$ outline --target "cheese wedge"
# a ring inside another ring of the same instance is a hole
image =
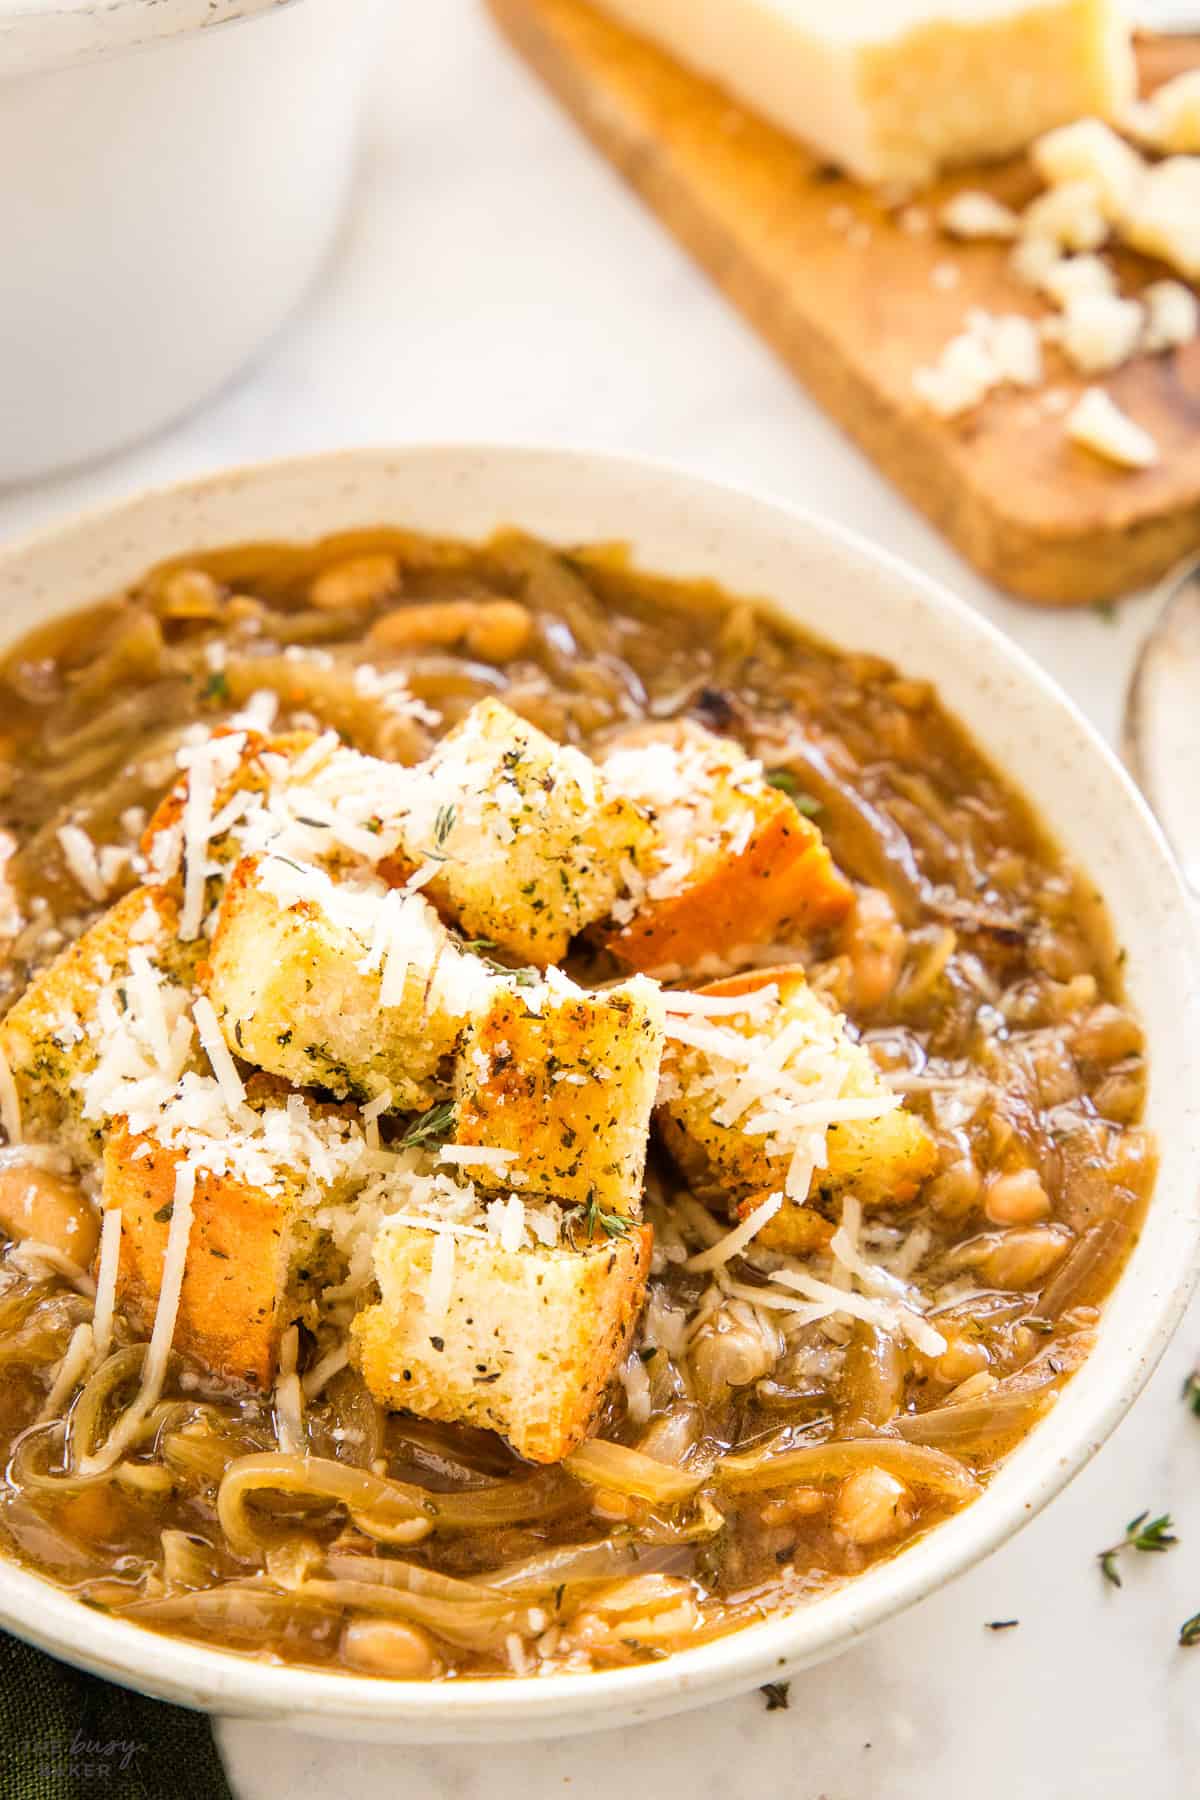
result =
[[[599,0],[603,9],[701,74],[722,83],[734,97],[861,179],[875,183],[922,184],[944,167],[1015,154],[1043,132],[1085,115],[1115,119],[1134,98],[1134,71],[1129,24],[1119,0],[847,0],[836,6],[824,0]]]

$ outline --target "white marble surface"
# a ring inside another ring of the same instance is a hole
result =
[[[392,6],[354,203],[333,260],[301,314],[244,379],[176,430],[95,470],[0,497],[0,535],[8,536],[136,485],[261,456],[361,442],[512,438],[640,450],[790,497],[850,524],[956,586],[1046,664],[1105,731],[1114,733],[1133,653],[1150,616],[1146,602],[1129,605],[1116,625],[1086,611],[1067,617],[1024,608],[991,592],[874,476],[498,44],[474,0]],[[1200,1791],[1200,1652],[1176,1649],[1177,1626],[1200,1607],[1200,1424],[1178,1403],[1179,1382],[1200,1339],[1200,1311],[1194,1309],[1159,1374],[1110,1444],[1053,1507],[987,1563],[841,1659],[792,1683],[790,1711],[768,1715],[758,1695],[634,1732],[516,1748],[396,1750],[330,1743],[240,1722],[224,1722],[219,1737],[240,1800],[353,1792],[357,1800],[525,1799],[531,1793],[600,1800],[630,1789],[660,1797],[783,1795],[798,1800],[1077,1800],[1181,1800]],[[1168,1557],[1139,1559],[1120,1594],[1100,1583],[1093,1553],[1146,1506],[1174,1511],[1183,1541]],[[993,1634],[984,1622],[1014,1616],[1019,1627]]]

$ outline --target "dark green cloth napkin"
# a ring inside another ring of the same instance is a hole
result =
[[[100,1795],[122,1800],[233,1800],[206,1715],[150,1699],[65,1665],[10,1637],[0,1633],[0,1800],[99,1800]]]

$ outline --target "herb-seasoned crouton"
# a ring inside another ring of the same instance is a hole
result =
[[[401,1110],[423,1108],[450,1089],[452,1055],[467,1012],[491,979],[480,959],[463,953],[422,895],[365,882],[337,882],[316,868],[301,869],[284,858],[270,857],[240,861],[226,885],[202,980],[232,1052],[301,1086],[316,1086],[366,1100],[390,1090],[392,1105]]]
[[[622,1365],[644,1296],[652,1236],[648,1227],[632,1227],[626,1235],[577,1250],[565,1247],[507,1251],[479,1236],[451,1236],[395,1220],[383,1224],[373,1252],[382,1301],[359,1315],[352,1328],[355,1358],[372,1393],[383,1405],[432,1419],[493,1429],[531,1463],[556,1463],[581,1444],[594,1428],[609,1383]]]
[[[755,1239],[763,1246],[802,1250],[814,1248],[813,1226],[794,1215],[807,1204],[821,1213],[852,1191],[867,1208],[907,1203],[936,1166],[936,1147],[922,1123],[904,1110],[878,1074],[868,1052],[849,1038],[842,1022],[809,987],[801,969],[788,967],[761,971],[709,985],[703,991],[714,998],[747,996],[747,1011],[711,1019],[689,1017],[670,1024],[659,1122],[665,1142],[690,1179],[720,1182],[737,1199],[784,1189],[786,1203]]]
[[[297,1194],[281,1184],[275,1193],[231,1177],[200,1172],[196,1180],[193,1217],[173,1342],[175,1348],[221,1376],[263,1388],[273,1379],[280,1336],[289,1319],[288,1284],[296,1249],[293,1230]],[[152,1136],[133,1137],[119,1127],[110,1133],[104,1153],[103,1203],[106,1209],[120,1208],[122,1232],[117,1291],[120,1305],[140,1330],[151,1332],[160,1288],[180,1152],[162,1147]]]
[[[154,1325],[180,1164],[192,1160],[196,1169],[191,1222],[173,1345],[223,1376],[262,1388],[273,1379],[281,1332],[326,1280],[339,1280],[345,1264],[312,1221],[324,1203],[337,1206],[355,1193],[366,1174],[366,1145],[347,1108],[309,1106],[267,1076],[253,1077],[236,1117],[205,1101],[199,1083],[187,1097],[168,1102],[155,1129],[133,1132],[124,1120],[112,1120],[104,1150],[102,1200],[105,1209],[120,1208],[122,1224],[117,1294],[128,1314],[148,1333]],[[203,1127],[189,1123],[208,1114]]]
[[[411,867],[436,860],[439,872],[423,891],[471,937],[486,938],[507,955],[541,966],[560,961],[573,937],[609,912],[625,884],[625,872],[649,839],[650,828],[638,808],[609,789],[591,761],[578,750],[559,745],[497,701],[490,698],[473,707],[467,717],[438,744],[429,760],[410,772],[407,801],[397,818],[404,856]]]
[[[228,812],[233,823],[233,802],[245,795],[249,806],[255,796],[264,796],[284,778],[292,761],[317,741],[313,732],[296,732],[270,737],[254,731],[221,730],[201,744],[182,752],[183,772],[153,812],[142,834],[141,847],[153,870],[172,875],[179,870],[189,800],[193,792],[193,770],[199,763],[205,818],[221,823],[221,814]],[[209,855],[218,862],[236,856],[236,847],[221,835],[210,843]]]
[[[609,786],[653,812],[655,837],[650,851],[638,860],[638,896],[617,903],[603,944],[625,966],[649,972],[681,972],[762,942],[785,941],[799,932],[815,930],[840,920],[853,902],[853,889],[836,868],[818,830],[789,797],[768,782],[759,763],[747,760],[739,746],[687,720],[641,729],[616,740],[600,763]]]
[[[188,984],[194,969],[195,953],[177,940],[178,908],[170,894],[161,888],[139,888],[124,896],[36,978],[0,1024],[0,1048],[11,1069],[26,1136],[35,1139],[57,1139],[78,1162],[96,1161],[100,1152],[101,1120],[84,1118],[83,1082],[94,1072],[105,1048],[110,1022],[100,1016],[106,995],[117,1009],[122,1005],[122,982],[139,968],[159,971],[169,984]]]
[[[600,992],[584,991],[554,972],[545,983],[498,982],[467,1028],[457,1070],[457,1142],[510,1154],[501,1166],[470,1163],[472,1177],[480,1187],[515,1187],[524,1196],[545,1196],[619,1215],[638,1215],[650,1118],[656,1092],[663,1042],[663,1006],[658,988],[643,977]]]

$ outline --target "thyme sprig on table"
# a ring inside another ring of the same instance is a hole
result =
[[[1195,1366],[1184,1379],[1181,1392],[1181,1398],[1194,1414],[1200,1417],[1200,1366]]]
[[[1172,1520],[1170,1514],[1163,1514],[1151,1520],[1148,1508],[1128,1523],[1121,1539],[1096,1555],[1106,1581],[1119,1588],[1123,1585],[1117,1561],[1122,1553],[1129,1549],[1145,1553],[1162,1553],[1175,1546],[1179,1541],[1172,1531]]]
[[[766,1701],[766,1711],[771,1712],[779,1710],[787,1710],[790,1703],[789,1694],[790,1682],[771,1682],[762,1686],[760,1691]]]

